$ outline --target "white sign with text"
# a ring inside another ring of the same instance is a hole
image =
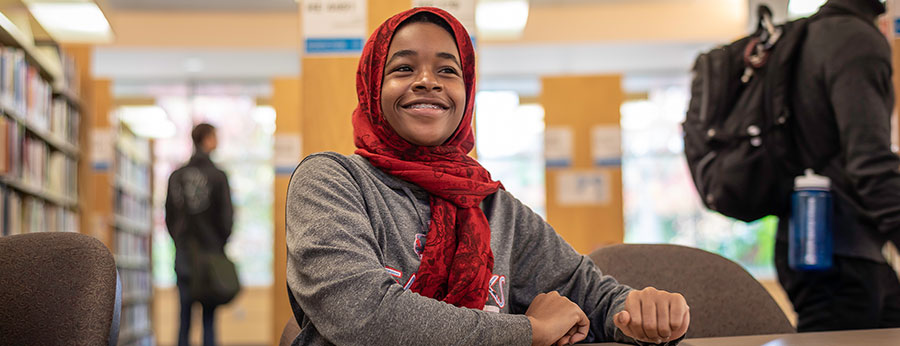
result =
[[[572,165],[574,144],[574,135],[571,127],[556,126],[558,127],[546,127],[544,135],[544,141],[545,161],[547,167],[568,167]]]
[[[351,54],[361,52],[366,38],[367,30],[367,0],[304,0],[302,4],[301,17],[304,42],[305,46],[304,51],[308,54]]]
[[[558,173],[556,181],[557,203],[562,206],[592,206],[605,205],[611,203],[611,188],[610,183],[611,177],[609,172],[600,170],[594,170],[590,171],[566,171]]]

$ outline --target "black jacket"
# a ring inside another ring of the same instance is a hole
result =
[[[232,231],[233,221],[233,210],[230,189],[226,174],[215,166],[206,153],[196,153],[186,165],[173,172],[169,178],[166,203],[166,223],[168,230],[174,241],[176,249],[175,270],[180,281],[190,278],[190,267],[189,252],[193,249],[187,242],[192,239],[197,240],[197,245],[204,250],[209,251],[224,252],[224,246]]]
[[[891,51],[887,41],[874,24],[875,17],[886,10],[878,0],[829,0],[820,11],[821,16],[810,23],[797,65],[792,107],[795,115],[794,138],[800,162],[831,178],[834,201],[834,248],[836,254],[885,262],[880,250],[886,241],[893,238],[894,243],[900,245],[900,160],[891,150],[890,118],[894,103],[894,92],[892,82]],[[779,239],[787,239],[787,220],[783,217],[779,231]]]

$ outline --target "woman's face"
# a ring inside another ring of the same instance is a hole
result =
[[[405,25],[395,33],[388,51],[388,59],[385,65],[381,94],[381,109],[385,118],[397,134],[412,144],[423,146],[435,146],[443,144],[455,131],[460,123],[466,106],[466,94],[458,50],[453,38],[446,30],[433,23],[416,22]]]

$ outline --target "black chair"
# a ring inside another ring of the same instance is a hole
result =
[[[117,345],[121,303],[121,286],[114,258],[104,244],[92,237],[75,233],[61,232],[46,232],[0,237],[0,345]]]
[[[614,277],[621,283],[640,289],[650,286],[667,291],[681,293],[690,305],[691,323],[687,334],[687,338],[718,337],[748,335],[794,333],[794,329],[784,313],[764,287],[739,265],[721,256],[695,248],[674,245],[652,244],[622,244],[600,248],[589,256],[603,272]]]

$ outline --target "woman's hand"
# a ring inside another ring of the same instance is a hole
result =
[[[636,290],[630,292],[626,299],[624,309],[614,316],[614,324],[626,335],[640,341],[655,343],[662,343],[677,339],[686,333],[690,322],[689,308],[684,297],[680,294],[658,290],[652,287],[648,287],[640,291]]]
[[[541,346],[554,345],[558,346],[572,344],[584,340],[588,333],[590,322],[579,306],[557,292],[541,293],[534,298],[525,314],[532,324],[532,346]]]

